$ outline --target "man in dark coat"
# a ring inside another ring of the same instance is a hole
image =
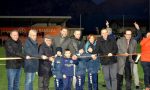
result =
[[[39,50],[39,55],[40,55],[42,59],[39,61],[39,65],[38,76],[39,76],[38,81],[39,90],[49,90],[49,82],[51,75],[52,77],[51,64],[52,62],[50,61],[50,57],[52,58],[53,55],[54,57],[54,52],[52,42],[52,37],[48,35],[47,34],[44,38],[44,42],[40,45]],[[42,60],[43,59],[45,60]]]
[[[84,86],[85,79],[86,69],[86,64],[85,60],[81,59],[78,59],[78,64],[76,65],[74,65],[75,72],[73,73],[76,74],[76,80],[77,82],[75,82],[75,76],[74,78],[73,81],[74,79],[73,83],[74,87],[76,86],[76,89],[77,90],[83,90]],[[81,56],[84,52],[84,46],[85,44],[81,37],[82,34],[80,30],[76,30],[74,31],[74,35],[71,39],[71,43],[70,41],[69,48],[70,50],[73,55],[80,54]],[[81,83],[82,84],[79,83],[80,81]],[[76,83],[76,85],[75,84]]]
[[[111,39],[108,37],[108,33],[107,29],[102,29],[101,32],[102,37],[101,37],[98,39],[96,49],[97,47],[97,53],[101,55],[101,56],[105,56],[107,57],[103,57],[99,60],[101,60],[102,67],[103,73],[104,71],[104,76],[106,84],[108,90],[117,90],[117,61],[116,57],[112,56],[116,54],[118,49],[115,40]]]
[[[19,86],[20,76],[22,64],[22,60],[6,60],[6,68],[7,72],[8,84],[8,90],[19,90]],[[19,35],[17,31],[13,31],[10,33],[10,37],[12,37],[8,39],[5,44],[6,56],[7,57],[22,57],[22,44],[20,40],[19,39]]]
[[[71,41],[69,37],[68,36],[68,29],[66,28],[62,28],[61,32],[60,30],[60,35],[56,36],[53,41],[55,42],[53,42],[54,44],[55,51],[57,47],[61,47],[62,49],[63,54],[66,48],[67,50],[69,47],[70,41]]]
[[[24,46],[24,50],[26,57],[25,63],[24,66],[25,76],[26,74],[25,83],[25,90],[33,90],[33,82],[35,75],[36,72],[38,71],[39,63],[38,59],[34,59],[30,57],[39,57],[38,50],[38,44],[36,40],[37,38],[37,31],[35,30],[31,30],[30,29],[29,34]]]

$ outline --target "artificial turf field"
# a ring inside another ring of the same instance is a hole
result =
[[[5,61],[0,61],[0,90],[7,90],[7,76],[5,66]],[[102,70],[99,72],[98,79],[99,90],[106,90],[106,87],[101,86],[104,84],[104,78],[102,72]],[[139,72],[138,70],[140,82],[140,89],[138,90],[143,90],[144,86],[143,79],[143,71],[141,67],[141,66],[140,62],[138,65]],[[24,86],[25,78],[24,70],[22,69],[21,77],[20,86],[20,90],[24,90]],[[54,79],[52,78],[51,77],[49,86],[50,90],[55,90],[54,85]],[[38,90],[38,76],[36,75],[34,82],[34,90]],[[5,51],[3,47],[0,47],[0,57],[5,57]],[[87,77],[86,75],[85,90],[88,90],[87,83],[88,79],[87,81]],[[133,82],[132,85],[132,90],[136,90]],[[124,81],[123,90],[125,90],[125,83]],[[140,52],[140,47],[138,47],[137,51]]]

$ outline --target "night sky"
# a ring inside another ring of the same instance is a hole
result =
[[[105,21],[108,20],[112,22],[116,22],[117,23],[121,26],[122,18],[124,16],[126,23],[125,21],[125,25],[133,25],[131,24],[135,21],[137,21],[143,25],[149,26],[149,10],[150,4],[149,0],[1,0],[0,3],[0,15],[3,16],[67,16],[72,16],[72,18],[67,24],[72,27],[79,27],[80,23],[79,24],[80,18],[80,14],[82,17],[82,27],[83,27],[88,30],[91,31],[95,30],[95,27],[99,27],[100,28],[104,27]]]

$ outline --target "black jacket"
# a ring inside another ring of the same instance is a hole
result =
[[[51,62],[48,60],[40,60],[39,62],[39,66],[38,75],[41,76],[45,76],[43,75],[50,76],[52,75],[51,66]],[[41,55],[45,55],[49,57],[52,56],[54,56],[54,53],[52,45],[51,47],[48,46],[44,43],[42,43],[39,48],[39,54]]]
[[[96,51],[99,55],[100,53],[100,56],[107,55],[110,53],[114,54],[113,55],[117,53],[118,49],[117,45],[115,40],[111,40],[108,36],[108,39],[106,40],[103,39],[103,37],[100,37],[97,42],[96,47],[97,48]],[[101,57],[101,64],[104,65],[112,64],[117,62],[117,61],[116,57],[112,56],[114,57]]]
[[[23,56],[22,51],[22,44],[20,40],[16,41],[15,41],[10,38],[11,39],[8,39],[5,43],[6,57],[22,57]],[[21,68],[23,60],[7,60],[6,63],[6,68],[9,69],[17,69]]]
[[[69,45],[69,49],[71,50],[72,54],[74,54],[79,53],[77,52],[81,49],[84,49],[85,42],[81,39],[77,40],[77,38],[76,40],[74,36],[73,38],[72,36],[71,41]]]

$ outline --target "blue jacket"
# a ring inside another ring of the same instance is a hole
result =
[[[32,40],[33,39],[28,38],[25,43],[24,50],[25,55],[28,56],[26,55],[33,57],[39,57],[38,50],[38,43],[37,42]],[[25,72],[28,72],[33,73],[38,71],[39,64],[39,60],[35,59],[31,59],[29,60],[25,60],[24,64],[24,68]]]
[[[76,65],[76,76],[85,75],[86,73],[86,64],[87,60],[84,58],[80,58],[76,61],[78,62]],[[81,57],[83,56],[85,55],[81,55]]]
[[[60,78],[59,79],[63,78],[62,69],[63,65],[62,61],[63,59],[64,58],[60,57],[57,56],[52,64],[52,74],[56,76],[56,78]]]
[[[70,58],[63,58],[63,61],[62,59],[63,64],[62,71],[63,75],[70,76],[74,76],[74,64],[78,63],[77,62],[77,60],[73,60]]]
[[[95,73],[99,72],[97,71],[100,70],[100,61],[98,57],[96,60],[92,60],[92,58],[87,58],[86,61],[87,59],[86,64],[86,65],[88,73],[93,73],[91,74]],[[85,52],[86,52],[85,56],[92,56],[90,55],[94,54],[94,52],[96,48],[96,40],[93,45],[92,43],[92,47],[89,41],[87,41],[87,43],[85,45]],[[91,53],[90,53],[87,51],[89,47],[93,48],[93,52]]]

